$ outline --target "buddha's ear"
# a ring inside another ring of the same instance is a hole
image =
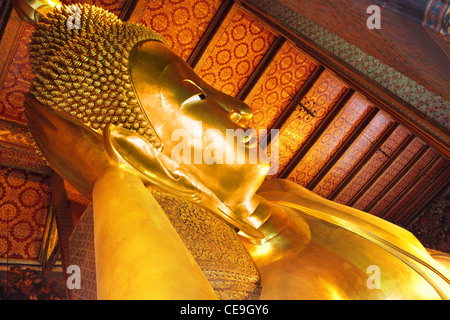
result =
[[[115,164],[108,157],[105,151],[102,136],[88,127],[74,120],[39,103],[31,94],[26,94],[25,113],[30,131],[37,145],[52,168],[64,179],[77,189],[81,194],[90,199],[92,198],[92,192],[94,183],[98,177],[104,173],[108,167]]]
[[[56,0],[12,0],[12,4],[15,10],[21,19],[26,22],[32,25],[36,25],[45,14],[46,12],[51,10],[55,7],[61,6],[60,2]]]
[[[133,173],[138,174],[145,180],[157,185],[161,182],[167,180],[172,180],[176,183],[176,179],[172,176],[171,172],[178,169],[178,165],[170,161],[162,161],[163,154],[147,140],[137,133],[120,126],[109,124],[105,128],[103,134],[104,145],[107,154],[112,161],[124,167]]]

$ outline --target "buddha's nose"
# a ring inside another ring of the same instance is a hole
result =
[[[239,100],[232,98],[234,101],[229,106],[229,116],[232,121],[236,123],[237,123],[242,120],[247,120],[251,119],[253,115],[252,112],[251,108],[247,105]]]
[[[252,116],[251,112],[243,114],[238,110],[233,110],[229,111],[228,116],[231,120],[233,122],[237,124],[241,129],[245,130],[245,134],[241,142],[248,148],[253,148],[257,143],[257,137],[255,133],[255,131],[245,125],[245,124],[238,122],[242,119],[250,119]],[[245,108],[243,111],[246,112]]]
[[[251,119],[253,115],[250,107],[239,99],[233,97],[216,90],[213,90],[213,95],[216,101],[223,109],[227,111],[230,118],[233,122],[238,123],[239,121]]]

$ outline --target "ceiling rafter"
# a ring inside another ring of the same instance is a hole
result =
[[[291,172],[298,164],[299,162],[315,144],[323,133],[328,127],[330,124],[336,117],[353,95],[356,92],[351,88],[346,90],[344,94],[340,98],[332,107],[325,117],[319,125],[314,131],[312,135],[307,139],[305,143],[297,152],[293,158],[285,168],[279,175],[278,177],[283,179],[287,177]]]
[[[328,197],[329,200],[334,200],[347,185],[359,172],[366,164],[375,153],[378,149],[391,135],[397,128],[399,124],[395,122],[390,125],[383,133],[379,139],[374,143],[372,145],[370,149],[363,157],[358,163],[333,191]]]
[[[356,194],[352,198],[347,205],[354,206],[365,194],[381,176],[391,165],[414,139],[416,137],[411,133],[397,148],[392,155],[385,155],[388,159],[374,174]]]
[[[436,194],[450,181],[450,164],[448,161],[445,165],[440,168],[438,172],[434,175],[435,179],[429,180],[425,188],[422,189],[418,196],[414,198],[414,201],[411,201],[408,206],[399,213],[394,221],[403,225],[408,226],[411,224],[420,212],[423,207],[431,201]]]
[[[119,19],[125,22],[128,21],[132,14],[138,2],[138,0],[127,0],[124,4],[120,13],[118,16]]]
[[[388,194],[397,183],[404,178],[409,171],[420,159],[430,148],[425,144],[414,156],[414,157],[410,159],[406,166],[398,173],[392,181],[390,181],[388,185],[381,191],[379,195],[377,195],[365,209],[366,212],[370,212],[384,196]]]
[[[415,187],[424,176],[428,172],[433,168],[440,159],[440,155],[437,154],[417,175],[408,185],[402,192],[398,194],[396,198],[379,214],[379,217],[384,218],[388,218],[393,221],[398,213],[393,211],[396,205]]]
[[[0,139],[0,145],[2,145],[8,147],[25,151],[34,152],[36,151],[34,147],[30,146],[26,146],[22,144],[18,144],[14,142],[8,141],[7,141]]]
[[[380,112],[378,108],[372,107],[370,111],[366,114],[364,118],[357,126],[353,131],[350,136],[346,139],[342,145],[331,158],[327,161],[326,165],[322,168],[314,178],[307,186],[308,190],[313,190],[322,180],[326,175],[348,150],[350,147],[357,139],[379,112]]]
[[[5,0],[7,1],[1,1],[0,4],[0,41],[1,39],[3,34],[7,23],[11,13],[12,9],[12,4],[10,0]]]

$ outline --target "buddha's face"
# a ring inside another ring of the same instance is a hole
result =
[[[130,72],[135,91],[142,108],[150,120],[163,145],[162,153],[179,163],[219,197],[224,203],[231,206],[242,203],[250,198],[262,182],[270,167],[268,160],[258,146],[256,137],[240,122],[251,117],[251,109],[244,103],[213,88],[204,82],[183,60],[161,43],[156,41],[149,41],[136,45],[130,57]],[[236,134],[237,140],[229,134]],[[230,163],[233,156],[234,163]]]

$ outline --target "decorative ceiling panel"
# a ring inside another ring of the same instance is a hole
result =
[[[276,38],[274,34],[268,29],[240,10],[232,10],[222,25],[221,29],[206,50],[196,69],[201,78],[215,88],[232,96],[236,96],[245,84]]]
[[[448,57],[425,33],[420,23],[410,21],[405,25],[399,25],[398,17],[393,17],[392,13],[384,10],[385,27],[377,31],[367,29],[365,25],[368,16],[365,12],[371,1],[311,1],[271,0],[244,0],[264,12],[265,17],[269,16],[305,40],[306,46],[318,48],[319,54],[325,53],[327,62],[336,59],[351,67],[352,71],[344,67],[338,72],[345,76],[355,78],[353,71],[363,76],[356,83],[360,88],[366,87],[372,95],[384,100],[387,96],[385,88],[406,103],[392,102],[387,103],[398,109],[397,118],[402,117],[416,133],[424,132],[434,138],[426,140],[449,158],[449,130],[450,126],[449,115],[450,102],[448,98],[448,71]],[[373,85],[374,81],[383,87],[383,92],[378,92]],[[422,79],[427,78],[426,82],[422,82],[416,76],[416,71],[420,72]],[[399,56],[408,56],[407,61],[398,59]],[[380,37],[380,32],[385,36],[389,33],[388,38]],[[334,19],[337,15],[347,19]],[[407,45],[404,42],[403,36],[407,36]],[[431,84],[427,90],[426,83]],[[436,144],[433,139],[440,140]]]
[[[370,110],[370,103],[361,95],[356,92],[331,123],[319,139],[304,157],[300,161],[288,176],[287,179],[291,180],[305,187],[308,185],[310,181],[314,178],[341,146],[343,143]]]
[[[311,101],[316,103],[315,109],[316,113],[316,117],[305,117],[305,113],[301,109],[297,108],[287,120],[280,130],[279,135],[279,174],[285,168],[308,138],[347,89],[347,87],[335,76],[326,70],[304,97],[303,102],[307,101]]]
[[[387,169],[373,184],[369,190],[355,203],[354,207],[361,210],[365,210],[367,207],[383,190],[409,162],[420,150],[424,145],[420,139],[416,138],[409,143],[403,151]]]
[[[392,221],[402,207],[408,204],[408,203],[414,196],[414,192],[420,190],[421,186],[423,187],[428,182],[432,180],[432,175],[436,173],[443,165],[442,163],[438,163],[442,160],[440,156],[432,151],[429,151],[421,160],[416,169],[409,172],[405,181],[409,183],[402,182],[401,186],[405,187],[402,191],[403,195],[398,201],[394,201],[382,212],[381,216],[386,219]]]
[[[348,204],[353,198],[376,173],[378,169],[382,166],[395,151],[405,139],[409,136],[409,132],[402,127],[399,126],[391,135],[385,143],[375,153],[363,168],[334,200],[342,204]]]
[[[252,108],[253,116],[251,120],[244,123],[248,126],[256,130],[263,129],[269,130],[291,101],[294,96],[304,84],[315,69],[318,66],[308,58],[291,43],[287,42],[283,46],[254,87],[246,99],[245,102]]]
[[[51,189],[49,176],[6,167],[0,167],[0,197],[2,200],[2,204],[0,208],[0,230],[7,230],[0,235],[0,259],[14,259],[37,260],[39,257],[40,248],[49,205],[51,197]]]
[[[340,184],[344,179],[355,167],[371,148],[374,142],[378,141],[378,140],[392,122],[392,120],[381,112],[378,113],[361,134],[352,144],[344,154],[317,185],[313,190],[316,193],[324,197],[328,197]]]
[[[380,137],[392,122],[392,120],[380,111],[375,118],[371,121],[367,127],[332,168],[330,170],[325,176],[317,185],[313,190],[316,193],[326,198],[334,191],[343,180],[359,162],[372,146]]]
[[[222,2],[221,0],[153,0],[147,2],[144,9],[131,17],[130,21],[143,24],[157,32],[164,37],[168,46],[183,59],[187,60],[195,48],[196,45],[200,40],[205,30],[219,8]]]

